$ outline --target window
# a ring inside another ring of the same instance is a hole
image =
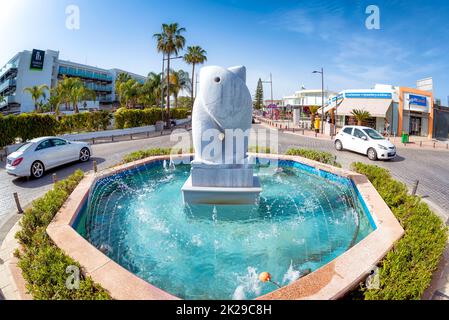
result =
[[[345,133],[351,135],[353,130],[353,128],[349,127],[347,128],[346,128],[342,131]]]
[[[19,152],[23,152],[27,150],[32,144],[33,143],[27,143],[23,145],[18,149],[15,151]]]
[[[364,131],[371,139],[376,140],[384,140],[384,137],[377,132],[376,130],[370,129],[364,129]]]
[[[63,140],[59,139],[52,139],[52,142],[53,146],[63,146],[67,145],[67,142]]]
[[[354,133],[353,135],[358,138],[361,139],[364,137],[366,138],[366,136],[361,130],[357,129],[356,130],[355,128]]]
[[[41,143],[40,144],[36,149],[36,151],[37,151],[53,147],[53,145],[51,141],[52,140],[46,140]]]

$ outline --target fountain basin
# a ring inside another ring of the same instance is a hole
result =
[[[291,283],[281,289],[267,292],[261,291],[261,295],[252,296],[249,298],[270,299],[335,299],[340,297],[368,274],[372,268],[388,251],[396,240],[402,236],[402,229],[386,205],[365,177],[343,170],[335,168],[297,157],[258,155],[265,158],[281,159],[323,179],[342,177],[343,180],[348,181],[353,185],[356,197],[360,202],[373,229],[356,242],[350,249],[327,256],[322,265],[317,265],[315,271],[307,276]],[[142,271],[137,269],[129,271],[131,265],[126,265],[127,269],[114,261],[119,259],[97,243],[98,249],[76,232],[73,227],[79,225],[83,210],[87,206],[90,193],[101,182],[121,174],[131,175],[136,174],[148,165],[159,163],[168,157],[154,157],[106,171],[95,177],[91,176],[86,177],[71,196],[68,202],[50,225],[47,231],[54,242],[83,266],[86,273],[108,290],[115,299],[177,299],[176,295],[164,291],[150,284],[152,280],[145,281],[140,277],[147,277]],[[103,226],[99,226],[99,230],[111,231],[107,224]],[[298,257],[301,256],[301,243],[298,243]],[[183,298],[193,299],[192,295],[186,294]],[[244,230],[241,225],[237,225],[237,230]],[[209,298],[206,291],[203,298]],[[230,292],[234,291],[238,288],[231,288]],[[195,284],[191,284],[191,288],[195,288]],[[293,248],[289,242],[289,249]],[[257,270],[261,271],[274,271],[270,270]],[[269,254],[276,250],[270,250]],[[159,283],[161,279],[154,281]],[[294,252],[291,256],[295,258]]]

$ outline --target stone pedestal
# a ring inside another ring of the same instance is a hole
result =
[[[207,204],[222,205],[255,204],[258,200],[261,191],[262,191],[258,177],[254,176],[253,166],[248,164],[240,165],[222,165],[224,164],[212,165],[192,162],[192,168],[191,175],[189,179],[182,188],[184,202],[190,204]]]

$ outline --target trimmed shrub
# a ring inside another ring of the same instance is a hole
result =
[[[17,138],[23,141],[30,140],[34,138],[45,136],[49,136],[80,131],[93,131],[106,130],[110,124],[113,115],[107,111],[96,111],[63,116],[58,120],[56,116],[47,114],[27,113],[17,115],[11,115],[4,117],[0,116],[0,148],[4,147],[7,145],[15,143]]]
[[[68,256],[51,241],[46,232],[46,228],[83,177],[83,172],[78,170],[71,176],[65,180],[56,183],[54,188],[41,198],[33,202],[32,206],[25,213],[21,221],[21,231],[17,232],[16,237],[21,245],[21,251],[17,250],[15,254],[19,261],[18,265],[26,282],[26,287],[35,300],[103,300],[110,299],[109,294],[89,277],[80,274],[80,288],[72,291],[66,287],[66,279],[70,276],[66,272],[67,267],[75,266],[81,269],[80,265]]]
[[[341,164],[339,164],[336,160],[336,159],[331,153],[306,149],[289,149],[286,153],[286,155],[296,156],[300,156],[305,158],[319,162],[341,168]]]
[[[162,119],[161,108],[147,108],[142,110],[138,109],[119,108],[114,115],[115,119],[115,125],[117,129],[129,128],[146,126],[153,125],[158,121]],[[170,110],[170,115],[172,119],[185,119],[190,115],[191,111],[190,109],[179,108],[175,108]]]
[[[429,206],[418,197],[409,195],[406,185],[393,179],[388,171],[376,166],[359,163],[354,163],[351,169],[366,176],[371,182],[385,201],[401,224],[405,231],[404,237],[398,241],[393,249],[380,264],[380,280],[381,286],[380,290],[367,290],[362,284],[359,290],[353,296],[362,296],[367,300],[419,300],[431,283],[433,274],[436,270],[446,246],[448,237],[447,228],[438,216],[430,210]]]
[[[182,154],[184,152],[180,149],[181,150],[174,150],[171,148],[152,148],[154,149],[136,151],[124,156],[123,161],[123,163],[127,163],[132,162],[154,156],[170,155],[174,153],[178,154]],[[193,153],[193,149],[191,149],[190,152]]]

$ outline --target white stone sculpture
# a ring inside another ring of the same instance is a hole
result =
[[[196,204],[200,203],[215,204],[252,204],[257,200],[261,190],[259,180],[253,173],[253,166],[249,164],[247,155],[250,131],[252,123],[252,102],[251,95],[246,85],[246,68],[242,66],[227,69],[215,66],[202,68],[200,75],[200,90],[194,105],[192,117],[192,132],[195,156],[192,166],[191,176],[182,189],[185,202]]]
[[[195,151],[195,164],[242,164],[248,149],[248,136],[244,140],[244,149],[236,154],[229,151],[232,158],[225,158],[226,134],[231,132],[236,133],[235,129],[245,133],[251,128],[252,120],[252,100],[251,95],[246,85],[246,67],[235,67],[227,69],[215,66],[203,67],[200,74],[200,89],[194,105],[192,117],[192,132]],[[216,143],[220,143],[222,148],[213,148],[212,140]]]

